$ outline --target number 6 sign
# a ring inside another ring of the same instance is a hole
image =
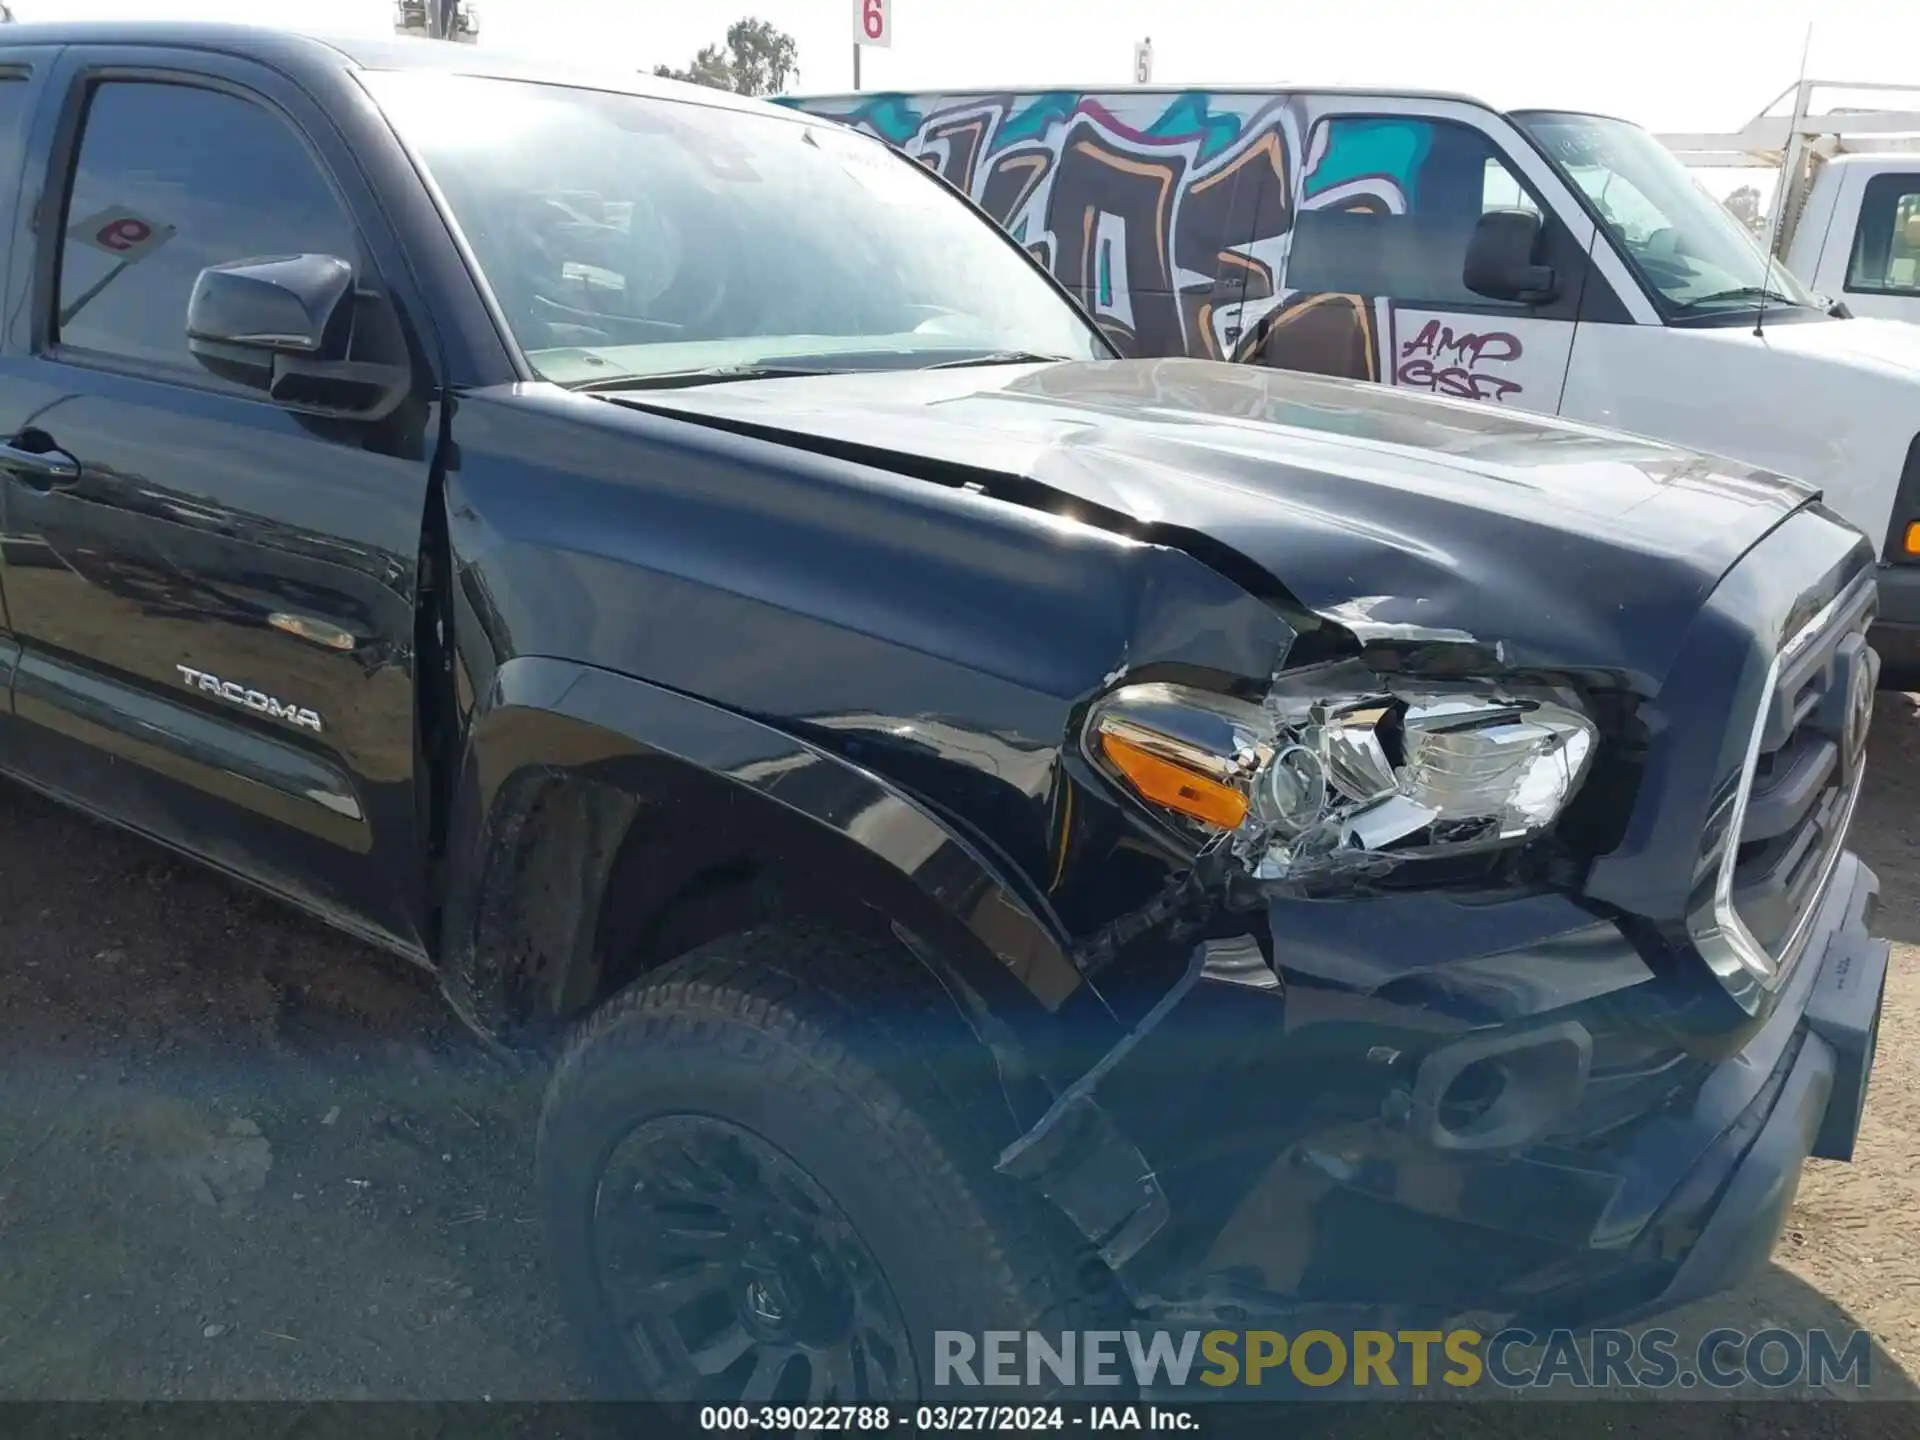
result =
[[[893,0],[852,0],[855,44],[882,47],[891,47],[891,12]]]
[[[68,231],[71,238],[129,262],[142,258],[173,235],[175,227],[155,221],[120,207],[110,207],[71,224]]]

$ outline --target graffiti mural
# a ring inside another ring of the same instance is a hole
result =
[[[1364,121],[1354,126],[1315,128],[1300,185],[1303,222],[1290,240],[1295,257],[1288,284],[1272,306],[1250,316],[1233,358],[1273,367],[1343,378],[1374,380],[1392,379],[1396,371],[1379,338],[1390,330],[1385,299],[1318,282],[1316,261],[1324,251],[1333,262],[1324,268],[1339,270],[1349,248],[1340,239],[1342,227],[1369,216],[1404,213],[1411,178],[1423,152],[1415,126],[1401,121]]]
[[[881,94],[788,102],[879,136],[964,191],[1074,293],[1123,355],[1228,359],[1334,377],[1384,382],[1482,401],[1527,403],[1529,362],[1549,375],[1552,350],[1515,326],[1460,314],[1437,324],[1412,325],[1396,283],[1407,273],[1406,256],[1382,241],[1408,233],[1430,267],[1437,247],[1420,237],[1443,230],[1461,243],[1480,212],[1485,156],[1462,148],[1464,127],[1437,125],[1420,117],[1344,117],[1316,127],[1311,97],[1265,93],[1051,91],[960,95]],[[1389,235],[1376,221],[1383,216],[1409,217]]]
[[[1295,118],[1284,99],[1218,100],[1200,92],[1155,98],[1150,116],[1127,106],[1128,97],[1052,93],[937,98],[879,96],[851,108],[810,106],[892,142],[966,192],[1045,264],[1085,305],[1123,354],[1228,357],[1239,329],[1220,312],[1275,299],[1277,262],[1292,224],[1289,156],[1299,153]]]
[[[1245,362],[1339,378],[1378,380],[1383,377],[1377,354],[1374,304],[1365,296],[1331,292],[1304,292],[1289,295],[1255,319],[1236,344],[1231,358]]]

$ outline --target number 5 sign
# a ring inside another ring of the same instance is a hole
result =
[[[891,13],[893,0],[852,0],[855,44],[882,47],[891,47]]]

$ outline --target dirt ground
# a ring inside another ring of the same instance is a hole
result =
[[[1774,1254],[1775,1271],[1756,1287],[1755,1301],[1817,1313],[1822,1299],[1834,1311],[1824,1321],[1870,1330],[1891,1364],[1876,1367],[1887,1375],[1886,1390],[1915,1396],[1920,1372],[1920,700],[1906,695],[1884,697],[1877,709],[1870,767],[1853,841],[1881,879],[1881,908],[1876,932],[1894,942],[1882,1026],[1859,1148],[1852,1164],[1809,1161],[1786,1233]]]
[[[0,1026],[8,1040],[0,1075],[0,1397],[56,1399],[559,1399],[582,1392],[571,1340],[555,1310],[527,1184],[540,1080],[508,1072],[469,1041],[423,975],[150,846],[6,787],[0,790]]]
[[[514,1073],[482,1054],[447,1015],[425,977],[138,841],[86,823],[8,787],[0,794],[0,1252],[0,1396],[16,1399],[563,1399],[585,1393],[572,1342],[557,1313],[526,1183],[540,1077]],[[1713,1326],[1869,1329],[1876,1339],[1871,1394],[1913,1396],[1920,1367],[1920,857],[1920,703],[1891,695],[1879,706],[1869,786],[1855,840],[1883,879],[1882,931],[1895,941],[1893,972],[1861,1152],[1851,1167],[1813,1162],[1771,1270],[1740,1294],[1700,1306],[1671,1322],[1685,1334]]]

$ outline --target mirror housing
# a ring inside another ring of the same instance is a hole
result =
[[[1466,289],[1492,299],[1538,305],[1552,299],[1557,292],[1557,277],[1551,267],[1535,262],[1542,231],[1541,217],[1528,210],[1494,210],[1480,216],[1470,237],[1463,265],[1462,281]]]
[[[189,350],[209,372],[248,388],[265,391],[269,399],[303,413],[377,421],[392,412],[409,393],[412,375],[406,365],[352,359],[357,323],[369,308],[388,309],[384,298],[356,290],[350,262],[331,255],[301,254],[231,261],[201,270],[189,300],[186,327]]]
[[[287,353],[323,357],[329,353],[344,354],[351,311],[345,303],[353,288],[352,265],[333,255],[303,254],[236,261],[209,267],[200,272],[188,303],[187,330],[190,346],[234,347],[271,354]]]

